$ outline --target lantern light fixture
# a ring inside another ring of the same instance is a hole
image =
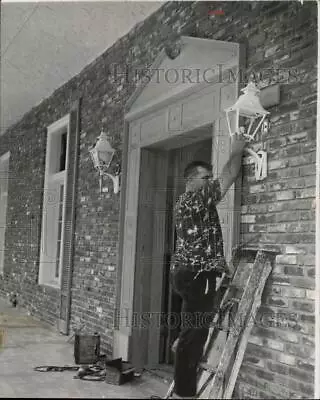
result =
[[[235,104],[225,110],[227,117],[227,121],[229,132],[231,136],[238,132],[243,132],[243,135],[250,141],[252,141],[265,119],[269,112],[262,107],[260,100],[260,91],[253,82],[249,82],[247,86],[241,90],[244,94],[240,95]],[[234,122],[234,128],[232,128],[232,122]],[[235,117],[234,121],[231,120]]]
[[[116,194],[120,191],[119,177],[120,173],[119,168],[116,174],[114,175],[109,172],[108,171],[115,154],[115,150],[110,144],[107,137],[106,133],[102,131],[95,145],[89,149],[90,155],[95,169],[99,170],[99,175],[100,193],[102,193],[102,184],[103,176],[108,176],[113,182],[114,193]]]
[[[243,93],[238,99],[235,104],[225,110],[226,114],[228,128],[230,136],[232,136],[236,133],[241,133],[246,139],[249,142],[253,141],[259,129],[261,128],[261,132],[267,133],[269,128],[269,122],[266,118],[269,112],[262,107],[260,99],[260,91],[251,80],[245,88],[241,90]],[[255,165],[255,174],[256,180],[263,180],[267,175],[267,153],[262,150],[257,152],[247,147],[245,149],[251,156]]]

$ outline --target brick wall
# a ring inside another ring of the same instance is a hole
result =
[[[100,197],[97,177],[89,159],[88,148],[94,141],[103,123],[112,137],[112,145],[121,150],[123,123],[123,106],[134,89],[134,80],[116,79],[109,69],[110,64],[138,66],[150,66],[161,49],[178,34],[246,43],[248,73],[253,73],[261,87],[274,83],[281,83],[281,104],[270,109],[272,126],[268,134],[260,138],[257,148],[262,144],[268,152],[268,178],[260,184],[255,182],[252,165],[244,158],[242,205],[241,241],[259,238],[260,243],[280,245],[282,253],[278,257],[264,294],[263,304],[258,316],[238,379],[235,393],[237,397],[255,398],[313,397],[314,334],[314,277],[315,229],[314,220],[316,125],[317,14],[316,3],[280,2],[227,2],[218,5],[224,13],[215,16],[208,12],[216,7],[214,2],[171,2],[165,4],[143,23],[139,24],[75,77],[30,111],[0,139],[0,153],[11,151],[5,262],[5,273],[0,282],[0,292],[3,296],[12,291],[19,293],[19,302],[25,304],[32,313],[53,324],[58,316],[58,293],[53,289],[37,286],[46,137],[46,127],[69,112],[73,100],[82,96],[79,184],[76,211],[76,232],[72,303],[72,326],[79,326],[85,322],[87,331],[101,331],[104,348],[110,355],[112,348],[112,327],[117,269],[119,198],[105,193]]]

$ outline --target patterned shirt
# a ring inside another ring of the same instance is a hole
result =
[[[195,191],[188,191],[182,194],[177,202],[174,210],[176,225],[177,240],[176,243],[176,250],[172,260],[170,268],[172,272],[179,268],[194,268],[198,273],[202,271],[215,270],[219,275],[226,271],[226,262],[224,256],[223,240],[219,217],[216,207],[216,205],[221,199],[221,189],[219,180],[208,180],[207,184],[202,188]]]

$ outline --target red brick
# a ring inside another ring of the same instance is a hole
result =
[[[295,365],[296,363],[296,357],[291,355],[285,354],[279,354],[278,359],[279,362],[289,366],[290,365]]]
[[[257,357],[264,359],[272,359],[276,356],[273,353],[273,351],[254,344],[248,343],[246,353],[247,355]]]
[[[257,215],[256,218],[256,223],[260,224],[264,224],[276,222],[276,216],[274,215],[267,214],[263,214],[261,215]]]
[[[313,187],[309,188],[306,188],[302,190],[297,190],[295,191],[296,195],[296,198],[302,198],[315,197],[315,188]]]
[[[283,269],[283,271],[284,275],[289,276],[304,276],[304,272],[303,268],[299,267],[289,266],[285,266]]]
[[[308,165],[314,162],[314,156],[311,152],[311,154],[308,153],[306,154],[294,157],[290,157],[288,160],[288,164],[290,167],[293,166],[299,166]]]
[[[269,154],[270,150],[277,150],[281,147],[286,145],[287,141],[286,138],[277,138],[267,141],[267,150]]]
[[[314,218],[313,213],[309,211],[304,211],[306,212],[301,212],[299,213],[300,219],[301,220],[314,220]]]
[[[268,296],[267,303],[269,305],[279,307],[288,307],[288,300],[283,298],[269,297]]]
[[[289,374],[290,376],[303,382],[314,384],[314,378],[313,373],[309,372],[301,371],[303,370],[296,368],[293,367],[289,368]]]
[[[313,267],[309,268],[306,269],[305,267],[306,276],[311,278],[315,278],[315,268]]]
[[[250,214],[257,213],[255,214],[260,214],[267,213],[268,209],[268,205],[264,204],[252,204],[248,206],[247,212]]]
[[[312,358],[314,355],[314,349],[311,348],[305,345],[303,346],[300,345],[300,346],[294,344],[288,343],[284,346],[286,347],[286,351],[290,354],[292,354],[302,358],[309,357],[307,358]]]
[[[278,201],[287,200],[291,200],[295,198],[295,193],[292,191],[288,190],[288,191],[277,192],[276,195],[276,200]]]
[[[310,336],[302,336],[302,344],[305,345],[312,347],[315,347],[315,345],[314,332],[312,332],[312,337]]]
[[[301,335],[291,331],[292,330],[286,329],[288,330],[277,330],[275,334],[278,339],[284,341],[284,342],[299,343],[301,336]]]
[[[316,164],[314,163],[313,163],[308,166],[304,166],[299,168],[299,175],[302,176],[308,176],[312,175],[315,176],[316,166]]]
[[[308,289],[314,289],[315,287],[315,280],[310,278],[304,277],[290,277],[290,282],[296,287],[298,287]]]
[[[248,365],[253,364],[259,366],[264,366],[264,364],[263,360],[257,357],[247,355],[246,353],[244,356],[243,363]]]
[[[315,369],[314,363],[310,362],[307,362],[303,360],[297,359],[296,362],[297,366],[299,369],[300,370],[306,371],[307,373],[313,377],[314,375],[314,367]],[[310,361],[312,361],[311,359]]]
[[[289,374],[289,367],[286,366],[286,365],[273,362],[269,361],[266,363],[266,367],[267,367],[269,371],[274,372],[278,374],[287,375]]]
[[[253,225],[249,225],[249,230],[247,231],[252,232],[267,232],[267,227],[265,225],[261,224],[257,225],[259,224],[255,224]]]
[[[298,213],[286,212],[282,212],[271,216],[275,218],[275,222],[280,223],[280,222],[297,221],[299,220],[299,217]]]
[[[284,190],[288,189],[290,183],[287,181],[282,181],[278,182],[271,182],[267,184],[267,190],[270,191],[275,191]]]
[[[269,162],[268,163],[268,170],[271,170],[269,171],[276,169],[285,168],[289,166],[289,162],[286,160],[273,160]]]
[[[313,315],[305,314],[301,314],[300,317],[300,321],[301,319],[302,323],[308,323],[314,325],[315,323],[315,316]]]
[[[300,172],[301,166],[300,169],[297,165],[297,167],[292,167],[279,169],[273,170],[268,170],[268,179],[272,180],[272,179],[276,180],[283,179],[291,178],[295,178],[300,176]]]
[[[287,232],[287,225],[284,223],[277,223],[279,224],[270,225],[269,224],[267,228],[268,232]]]
[[[292,308],[294,310],[302,311],[307,312],[314,313],[314,302],[308,302],[304,301],[304,302],[296,300],[295,300],[291,302]]]
[[[315,181],[314,177],[309,178],[303,177],[305,178],[300,178],[295,180],[291,180],[289,184],[291,189],[299,189],[308,187],[312,186],[313,188],[315,185]]]
[[[289,298],[305,298],[306,296],[306,291],[305,289],[289,287],[290,288],[282,288],[282,295]]]

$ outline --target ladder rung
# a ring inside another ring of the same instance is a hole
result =
[[[199,365],[202,369],[212,373],[215,373],[216,372],[216,368],[215,368],[211,365],[207,363],[203,362],[202,361]]]

